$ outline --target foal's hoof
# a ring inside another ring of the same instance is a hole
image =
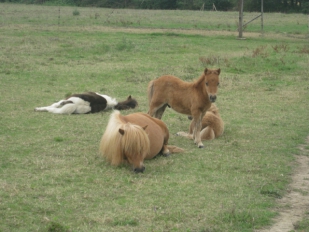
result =
[[[199,142],[201,143],[198,143],[198,148],[204,148],[204,147],[203,143]]]
[[[165,157],[169,157],[170,155],[170,153],[167,153],[162,155]]]

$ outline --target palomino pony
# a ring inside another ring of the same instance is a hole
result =
[[[217,88],[219,84],[219,79],[220,69],[216,69],[214,70],[206,68],[201,76],[195,82],[185,82],[174,76],[168,75],[159,77],[159,78],[150,82],[148,88],[149,109],[148,114],[157,118],[161,119],[166,107],[168,106],[180,113],[192,116],[193,120],[193,136],[195,144],[197,144],[199,148],[203,147],[200,133],[202,125],[202,119],[206,112],[210,107],[212,102],[216,101]]]
[[[216,138],[222,135],[224,131],[224,123],[219,113],[219,109],[217,108],[215,104],[211,104],[211,106],[206,112],[202,120],[202,124],[201,137],[202,140],[211,140]],[[192,120],[189,129],[189,133],[183,132],[178,132],[177,135],[185,137],[191,139],[193,139],[193,133],[194,125]]]
[[[143,172],[145,168],[143,163],[144,159],[150,159],[161,153],[165,156],[169,155],[171,153],[182,152],[183,149],[173,146],[168,146],[169,134],[168,129],[164,122],[158,119],[150,117],[148,114],[142,113],[134,113],[125,116],[121,115],[119,111],[115,110],[111,115],[107,126],[100,143],[100,152],[107,161],[116,166],[126,162],[133,165],[134,173]]]
[[[108,110],[113,108],[119,110],[126,110],[131,108],[135,108],[138,104],[136,100],[131,97],[131,94],[125,101],[117,102],[115,98],[112,98],[106,95],[102,95],[98,93],[90,92],[80,94],[74,94],[65,99],[55,103],[49,106],[43,107],[39,107],[35,108],[35,111],[45,112],[49,112],[57,114],[79,114],[94,113],[99,112],[104,110]]]

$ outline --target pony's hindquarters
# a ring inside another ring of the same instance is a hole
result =
[[[155,117],[156,118],[161,119],[164,112],[167,106],[171,106],[171,104],[174,100],[174,96],[179,88],[178,89],[180,79],[176,77],[167,75],[168,76],[162,76],[155,80],[153,80],[149,82],[147,91],[148,95],[148,100],[149,108],[148,113],[151,117]]]
[[[154,81],[152,81],[154,80],[150,81],[147,88],[148,100],[148,101],[149,106],[152,99],[153,93]]]
[[[165,110],[168,105],[164,99],[167,98],[161,94],[165,92],[166,92],[164,88],[161,87],[163,86],[158,86],[162,81],[162,79],[160,80],[165,76],[161,77],[159,79],[150,81],[148,85],[148,98],[149,108],[148,113],[151,117],[155,117],[156,118],[161,119],[163,114]]]

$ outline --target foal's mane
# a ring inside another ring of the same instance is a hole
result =
[[[129,122],[124,122],[121,118],[120,112],[116,109],[111,115],[108,124],[101,140],[100,147],[100,153],[113,165],[118,165],[124,162],[125,158],[128,156],[133,156],[144,155],[150,152],[150,142],[147,134],[142,127],[136,125]],[[119,130],[120,129],[125,132],[122,135]]]
[[[204,87],[205,76],[204,72],[198,79],[193,82],[193,86],[195,87],[199,87],[200,86]]]

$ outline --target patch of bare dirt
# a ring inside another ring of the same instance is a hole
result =
[[[279,205],[279,216],[274,220],[274,224],[269,228],[262,230],[256,230],[256,232],[286,232],[290,231],[295,230],[294,226],[297,222],[301,221],[305,214],[309,209],[309,156],[308,158],[309,150],[305,148],[309,143],[309,137],[308,135],[305,145],[300,145],[299,148],[301,152],[301,155],[295,156],[296,160],[295,171],[292,177],[292,183],[290,184],[288,194],[278,201]]]
[[[34,26],[28,24],[8,25],[1,25],[0,23],[0,28],[7,29],[13,29],[17,30],[23,28],[21,29],[34,30],[42,30],[42,26],[45,30],[49,28],[52,30],[65,31],[81,31],[90,32],[94,31],[107,32],[116,32],[135,33],[139,34],[160,33],[168,33],[197,35],[208,36],[233,36],[237,39],[239,35],[237,30],[229,31],[222,31],[199,29],[174,29],[142,28],[119,27],[97,26],[92,25],[80,27],[81,26],[62,26],[60,27],[55,25],[53,26],[46,27],[46,25],[42,25]],[[268,38],[282,38],[294,40],[295,39],[307,39],[309,36],[300,34],[298,35],[294,34],[274,33],[269,32],[265,33],[257,32],[243,32],[243,39],[248,38],[255,38],[259,37]]]

